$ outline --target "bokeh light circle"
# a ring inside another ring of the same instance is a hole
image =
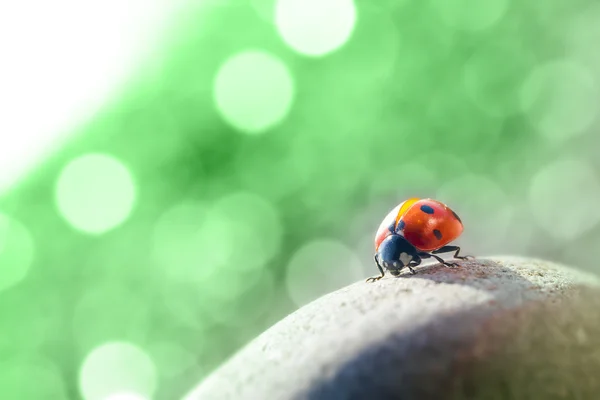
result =
[[[0,212],[0,292],[17,284],[25,278],[32,264],[34,257],[34,242],[32,237],[27,228],[18,220],[6,214]]]
[[[521,88],[520,95],[520,103],[522,111],[526,114],[532,124],[542,136],[550,140],[559,142],[585,132],[591,125],[596,117],[598,100],[600,96],[600,92],[593,74],[583,66],[568,60],[551,62],[541,65],[530,74]]]
[[[573,240],[596,226],[600,223],[600,213],[596,212],[600,193],[600,181],[592,166],[585,162],[574,158],[565,158],[551,163],[540,170],[534,177],[531,183],[529,196],[530,208],[536,222],[551,236],[559,240]]]
[[[353,0],[277,0],[275,7],[275,23],[278,31],[285,43],[298,53],[309,56],[322,56],[339,48],[350,38],[357,20],[357,10]]]
[[[236,54],[227,59],[220,67],[214,81],[213,93],[216,106],[224,120],[236,129],[243,132],[251,134],[261,133],[281,122],[289,112],[292,104],[295,92],[294,82],[291,73],[286,65],[276,56],[266,51],[250,49]]]
[[[142,350],[133,344],[125,342],[109,342],[96,348],[88,354],[81,367],[79,378],[79,385],[82,396],[86,400],[103,400],[112,395],[119,393],[137,393],[149,398],[154,394],[157,384],[157,375],[156,368],[151,358]]]
[[[127,219],[133,208],[136,197],[136,190],[133,178],[127,167],[114,157],[106,154],[95,153],[81,156],[68,163],[61,172],[55,188],[55,197],[59,213],[76,229],[91,234],[101,234],[117,227]]]
[[[287,266],[285,282],[288,294],[294,303],[300,307],[312,301],[321,296],[364,278],[362,265],[353,250],[339,241],[324,238],[313,240],[300,248],[294,253]]]
[[[443,22],[448,26],[457,29],[468,31],[477,31],[489,28],[496,24],[504,15],[508,8],[509,0],[489,0],[485,1],[473,0],[433,0],[431,4],[438,13]]]

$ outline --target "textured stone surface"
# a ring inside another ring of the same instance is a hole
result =
[[[600,399],[600,283],[596,277],[544,261],[502,257],[462,261],[461,267],[452,269],[435,264],[420,268],[417,275],[388,276],[375,283],[358,282],[322,297],[291,314],[262,334],[206,379],[187,396],[186,400],[271,400],[304,399],[312,400],[349,399]]]

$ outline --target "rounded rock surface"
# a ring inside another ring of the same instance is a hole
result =
[[[389,276],[375,283],[358,282],[322,297],[294,312],[260,335],[209,376],[187,395],[186,400],[268,399],[287,400],[422,399],[596,399],[600,391],[600,279],[593,275],[541,260],[510,257],[491,257],[461,262],[459,268],[448,268],[436,263],[417,268],[417,275],[403,274],[397,277]]]

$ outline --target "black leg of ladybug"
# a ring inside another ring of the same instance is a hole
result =
[[[377,257],[377,254],[375,254],[374,257],[375,262],[381,274],[380,276],[372,277],[369,278],[365,281],[368,282],[374,282],[379,280],[384,277],[385,274],[383,269],[381,266]]]
[[[469,255],[465,256],[459,256],[459,253],[461,249],[459,246],[445,246],[441,248],[433,251],[430,253],[435,254],[446,253],[450,252],[455,251],[453,258],[464,260],[471,258],[471,259],[475,257]]]
[[[457,263],[453,263],[447,262],[441,258],[433,254],[429,253],[423,253],[425,252],[417,254],[422,258],[428,258],[432,257],[434,258],[440,263],[447,267],[457,267],[458,265]]]
[[[417,255],[414,255],[412,260],[411,261],[407,266],[412,274],[416,274],[416,273],[413,268],[421,264],[422,260],[420,259],[422,258]]]

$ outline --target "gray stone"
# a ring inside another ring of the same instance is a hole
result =
[[[459,268],[447,268],[435,263],[418,269],[417,275],[403,274],[397,277],[388,276],[375,283],[359,282],[324,296],[294,312],[269,329],[249,344],[202,382],[187,396],[186,400],[276,400],[299,399],[313,400],[398,399],[600,399],[600,284],[597,277],[545,261],[504,257],[461,261]]]

